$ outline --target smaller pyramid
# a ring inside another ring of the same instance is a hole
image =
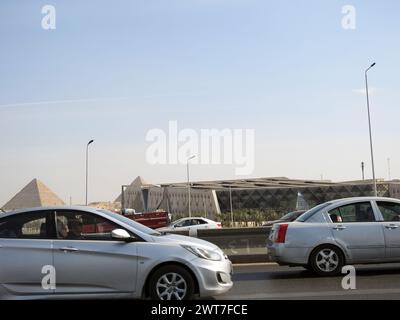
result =
[[[58,205],[64,205],[65,203],[52,191],[43,183],[39,179],[34,179],[30,182],[9,201],[2,207],[3,210],[8,211],[19,209],[34,207],[40,207]]]
[[[146,182],[148,181],[146,181],[140,176],[138,176],[131,184],[131,186],[149,186],[152,185]]]
[[[137,177],[136,177],[126,190],[136,188],[146,187],[150,187],[153,185],[148,183],[140,176],[139,176]],[[122,200],[122,194],[121,194],[113,201],[115,202],[119,202],[119,204]]]

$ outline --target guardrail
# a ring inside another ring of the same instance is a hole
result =
[[[198,230],[196,235],[195,233],[189,234],[189,232],[170,232],[172,233],[184,235],[196,236],[200,239],[208,241],[220,247],[228,256],[233,263],[244,263],[267,262],[269,261],[266,248],[268,236],[271,227],[257,227],[253,228],[231,228]]]

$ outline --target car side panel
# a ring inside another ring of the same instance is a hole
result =
[[[384,261],[385,257],[385,240],[382,225],[378,222],[359,222],[357,223],[347,223],[331,224],[331,230],[336,242],[346,249],[349,257],[348,262],[365,263],[367,262]]]
[[[14,239],[0,239],[0,299],[6,298],[6,296],[17,296],[32,295],[36,296],[53,294],[55,290],[43,288],[42,281],[45,275],[43,272],[43,267],[53,264],[51,244],[52,240]]]
[[[117,293],[129,293],[135,291],[136,287],[137,273],[137,246],[138,242],[127,243],[123,241],[104,241],[72,240],[54,240],[54,265],[57,271],[57,287],[55,292],[57,295],[64,294],[94,294]],[[61,248],[72,248],[76,249],[76,251],[66,251]]]
[[[140,298],[145,289],[145,284],[148,277],[153,268],[163,263],[168,262],[177,262],[182,264],[187,265],[187,261],[196,257],[188,251],[182,248],[171,246],[167,244],[164,245],[159,243],[147,242],[137,243],[138,269],[138,273],[140,276],[137,280],[137,286],[136,297]],[[186,254],[187,258],[184,258]]]
[[[308,264],[309,257],[313,249],[323,244],[332,244],[338,246],[344,252],[346,259],[349,258],[345,249],[342,244],[336,242],[331,231],[330,224],[326,223],[307,223],[295,222],[291,223],[290,222],[286,235],[285,243],[278,244],[273,242],[268,248],[271,259],[284,264],[295,264],[304,265]],[[278,227],[275,225],[274,229]]]
[[[229,260],[223,260],[219,262],[211,261],[204,259],[200,259],[187,250],[181,247],[173,246],[166,244],[146,242],[138,243],[138,273],[142,276],[138,277],[136,297],[140,299],[145,289],[146,281],[154,268],[162,264],[167,263],[169,264],[178,263],[183,265],[190,269],[193,273],[199,286],[200,295],[205,295],[220,294],[229,290],[232,286],[232,282],[225,285],[217,285],[216,276],[216,272],[223,272],[229,275],[231,267],[231,264]]]
[[[300,223],[294,222],[289,224],[285,242],[286,246],[290,248],[311,248],[321,243],[334,242],[329,224],[325,223]]]

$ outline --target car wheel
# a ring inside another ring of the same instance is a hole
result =
[[[315,249],[312,253],[310,259],[310,265],[313,271],[319,275],[328,276],[332,276],[340,273],[342,268],[344,264],[344,258],[342,253],[340,249],[334,246],[330,245],[324,245]]]
[[[155,272],[152,276],[149,283],[150,287],[150,297],[155,300],[187,300],[192,298],[194,290],[194,281],[190,273],[182,267],[174,265],[168,265],[162,267]]]

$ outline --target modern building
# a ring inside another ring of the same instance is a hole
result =
[[[137,212],[149,212],[159,210],[164,210],[174,215],[187,215],[189,211],[188,194],[188,190],[187,185],[180,186],[156,185],[147,183],[139,176],[129,185],[123,187],[124,190],[115,202],[121,203],[121,208],[126,208],[133,209]],[[213,218],[221,212],[218,203],[215,190],[209,189],[201,189],[191,188],[191,211],[193,216],[199,215]]]
[[[299,203],[303,206],[311,207],[323,202],[335,199],[360,196],[373,196],[373,185],[371,180],[337,182],[313,180],[299,180],[282,177],[266,178],[191,182],[191,209],[192,215],[200,215],[213,218],[222,213],[228,212],[233,211],[244,209],[273,210],[282,213],[298,209]],[[188,183],[170,183],[158,185],[150,184],[138,177],[130,185],[125,187],[123,193],[116,200],[124,208],[130,208],[140,212],[159,210],[165,210],[176,215],[188,215]],[[387,181],[377,180],[378,196],[400,198],[400,180]]]

